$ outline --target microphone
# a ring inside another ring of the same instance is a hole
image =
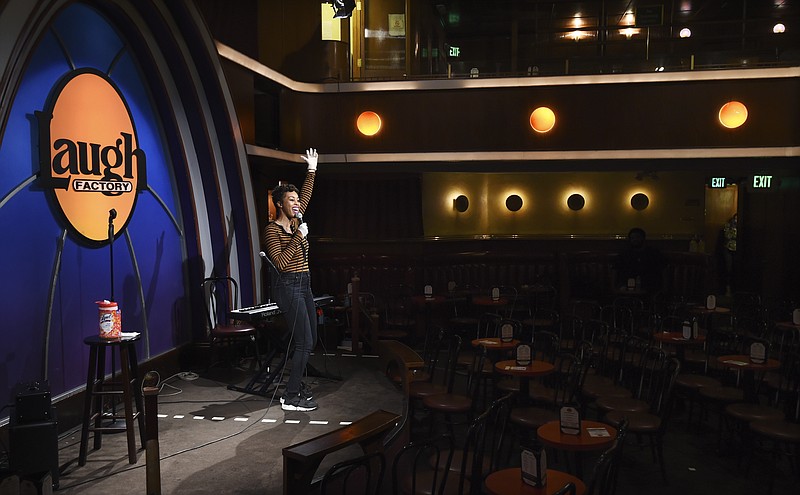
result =
[[[304,223],[303,216],[302,212],[298,211],[296,215],[295,215],[298,220],[300,224]]]
[[[109,223],[110,223],[117,217],[117,213],[115,209],[114,210],[113,208],[109,210]]]

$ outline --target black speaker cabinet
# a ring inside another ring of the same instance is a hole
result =
[[[54,419],[51,415],[51,394],[48,382],[29,382],[31,383],[18,384],[15,390],[15,419],[17,424],[48,421]]]
[[[19,424],[9,426],[9,459],[11,469],[19,473],[21,477],[37,473],[50,472],[53,487],[57,487],[59,482],[58,435],[57,420],[51,420],[42,422]]]

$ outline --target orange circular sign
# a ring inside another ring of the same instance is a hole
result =
[[[40,129],[41,177],[46,186],[52,189],[57,203],[67,221],[79,235],[91,241],[103,242],[108,240],[110,217],[114,219],[115,234],[120,233],[130,220],[135,204],[137,191],[146,187],[144,182],[146,164],[145,153],[139,149],[133,122],[126,103],[117,87],[100,72],[90,71],[74,71],[55,91],[50,112],[38,113]]]

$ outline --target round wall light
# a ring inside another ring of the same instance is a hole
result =
[[[466,212],[469,206],[469,202],[468,198],[464,195],[459,195],[453,200],[454,208],[457,211],[461,213]]]
[[[518,211],[522,208],[523,204],[523,199],[519,196],[514,194],[509,196],[506,200],[506,208],[510,211],[514,212]]]
[[[680,39],[681,38],[690,38],[692,33],[691,34],[691,30],[688,28],[682,28],[679,32]]]
[[[567,200],[567,204],[570,210],[577,211],[583,209],[585,205],[585,198],[580,194],[576,193],[569,196]]]
[[[778,23],[773,26],[773,33],[776,34],[781,34],[785,32],[785,25],[781,23]]]
[[[646,209],[649,205],[649,199],[647,195],[643,193],[637,193],[632,196],[630,201],[631,205],[635,210],[640,211]]]
[[[555,126],[555,114],[549,107],[539,107],[532,112],[529,119],[532,129],[538,133],[545,133],[550,131]]]
[[[718,117],[721,124],[727,128],[737,128],[744,124],[748,116],[748,111],[745,105],[737,101],[730,101],[720,108]]]
[[[372,136],[376,134],[380,131],[382,124],[381,118],[377,113],[370,111],[365,111],[360,114],[357,119],[357,128],[364,136]]]

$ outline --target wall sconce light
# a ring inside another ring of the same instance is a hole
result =
[[[361,113],[357,119],[357,128],[364,136],[372,136],[376,134],[380,131],[382,124],[381,118],[377,113],[370,111],[366,111]]]
[[[537,107],[531,114],[529,119],[532,129],[538,133],[547,133],[555,126],[555,114],[549,107]]]
[[[649,205],[649,199],[647,195],[643,193],[637,193],[632,196],[630,201],[631,205],[635,210],[640,211],[646,209]]]
[[[580,194],[576,193],[569,196],[567,200],[567,204],[570,210],[577,211],[582,209],[585,205],[585,198]]]
[[[688,28],[682,28],[679,32],[680,39],[681,38],[690,38],[692,34],[691,30]]]
[[[785,32],[785,25],[781,23],[778,23],[773,26],[773,33],[776,34],[780,34]]]
[[[454,209],[459,212],[463,214],[467,210],[469,206],[469,202],[468,198],[464,195],[458,195],[453,201]]]
[[[748,116],[748,111],[745,105],[737,101],[730,101],[720,108],[718,117],[720,122],[724,127],[732,129],[739,127],[744,124]]]
[[[520,210],[523,205],[523,201],[521,197],[515,194],[509,196],[506,200],[506,208],[510,211],[515,212]]]

